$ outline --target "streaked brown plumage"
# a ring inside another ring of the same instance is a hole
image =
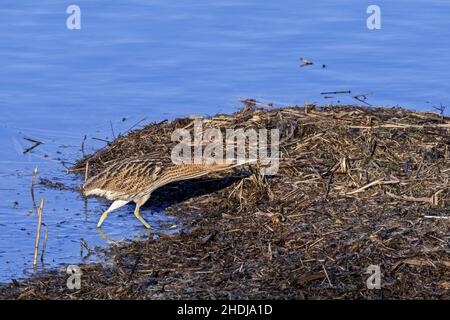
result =
[[[168,167],[164,167],[163,163],[144,157],[139,157],[118,161],[113,163],[100,173],[88,179],[82,187],[83,192],[86,196],[95,195],[105,197],[110,200],[114,200],[110,207],[103,213],[97,225],[99,229],[110,212],[119,208],[132,201],[136,203],[136,207],[134,213],[137,218],[143,223],[145,227],[150,228],[149,224],[140,216],[139,211],[140,207],[148,200],[152,192],[160,187],[173,182],[201,177],[209,173],[228,169],[234,166],[228,163],[211,165],[201,164],[172,165]]]

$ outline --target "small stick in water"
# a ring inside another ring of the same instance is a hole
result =
[[[431,216],[427,215],[425,216],[424,217],[424,218],[431,219],[450,219],[450,216]]]
[[[340,94],[349,94],[352,92],[349,90],[347,91],[340,91],[326,92],[322,92],[321,95],[325,95]]]
[[[33,145],[28,148],[22,152],[24,153],[22,154],[25,154],[31,151],[38,146],[42,144],[43,144],[43,142],[29,138],[27,138],[25,137],[24,139],[33,143]]]
[[[40,259],[43,264],[44,261],[44,257],[46,252],[46,248],[48,236],[48,225],[44,223],[45,227],[44,236],[43,245],[41,253],[41,255]]]
[[[31,188],[31,193],[33,204],[34,213],[37,214],[37,207],[35,199],[34,188],[34,187],[36,183],[36,178],[38,173],[38,169],[36,166],[33,172],[33,176]]]
[[[81,145],[81,149],[83,157],[85,157],[86,156],[85,151],[85,143],[87,138],[87,134],[86,136],[85,134]]]
[[[81,239],[80,252],[80,256],[84,259],[89,257],[92,253],[92,249],[88,246],[87,242],[82,238]],[[83,249],[84,247],[87,251],[88,252],[86,256],[83,256]]]
[[[84,180],[85,184],[88,178],[89,166],[89,161],[86,161],[85,172]]]
[[[367,95],[369,95],[369,93],[363,93],[365,94],[360,94],[353,97],[355,99],[369,106],[373,106],[371,104],[365,101],[367,99]]]
[[[127,133],[133,129],[141,123],[147,119],[147,117],[145,117],[136,123],[125,132],[126,133]]]
[[[117,139],[116,138],[113,126],[112,121],[110,121],[110,125],[113,138],[113,139]]]
[[[38,222],[36,236],[35,246],[34,255],[33,266],[36,266],[37,263],[38,251],[40,239],[40,233],[42,221],[42,216],[44,203],[44,199],[42,198],[41,197],[38,215]]]
[[[93,137],[90,139],[101,141],[107,143],[108,145],[112,142],[104,139]]]

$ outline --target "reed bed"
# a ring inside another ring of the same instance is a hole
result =
[[[87,264],[82,266],[83,276],[81,290],[74,292],[65,287],[66,275],[60,271],[53,271],[25,281],[0,288],[0,297],[31,299],[39,298],[64,299],[96,298],[105,299],[245,299],[249,298],[302,299],[450,299],[449,173],[450,119],[434,113],[413,112],[398,108],[372,108],[348,106],[313,106],[278,108],[247,99],[243,108],[232,115],[218,115],[206,118],[205,128],[275,128],[280,130],[280,169],[277,175],[261,177],[257,164],[227,174],[170,185],[152,194],[151,202],[167,202],[166,212],[187,219],[182,233],[174,236],[161,236],[110,247],[104,251],[109,264]],[[103,169],[108,161],[132,156],[149,155],[170,163],[170,151],[176,142],[171,141],[171,134],[175,128],[192,129],[193,116],[149,125],[119,137],[103,149],[78,161],[71,171],[80,174],[80,182],[89,170],[89,176]],[[381,289],[369,289],[366,284],[367,268],[373,264],[381,268]]]

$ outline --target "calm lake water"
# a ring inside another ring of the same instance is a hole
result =
[[[240,105],[238,98],[252,98],[277,105],[302,104],[306,102],[329,103],[356,103],[353,94],[370,93],[367,101],[374,105],[403,106],[419,110],[433,110],[433,106],[450,104],[450,0],[345,1],[272,1],[184,1],[141,0],[113,1],[3,0],[0,9],[0,109],[0,283],[31,273],[37,216],[28,212],[33,208],[30,193],[33,168],[39,167],[39,177],[63,183],[75,190],[82,182],[80,177],[66,174],[62,161],[69,165],[81,156],[82,138],[87,134],[86,151],[91,152],[105,144],[91,138],[112,139],[111,123],[115,135],[126,131],[144,117],[146,123],[189,114],[211,114],[234,111]],[[95,226],[101,212],[108,204],[97,199],[85,200],[78,192],[71,190],[55,190],[38,185],[35,196],[45,198],[44,221],[48,227],[47,251],[42,269],[81,262],[80,247],[83,240],[91,247],[108,245],[108,241],[99,236]],[[103,230],[112,240],[129,239],[147,235],[139,221],[133,217],[131,204],[115,212],[106,220]],[[157,231],[169,232],[181,222],[149,207],[142,213]],[[367,6],[375,3],[381,7],[382,30],[369,30],[366,26]],[[70,3],[81,7],[81,30],[68,30],[66,8]],[[325,100],[322,91],[351,90],[352,95],[338,95]],[[24,156],[23,151],[32,144],[24,137],[42,140],[43,144]],[[300,57],[313,60],[315,65],[300,68]]]

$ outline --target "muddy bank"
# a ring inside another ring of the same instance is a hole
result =
[[[154,194],[150,201],[172,200],[166,212],[187,219],[184,231],[176,236],[154,236],[146,240],[112,247],[105,252],[106,264],[82,265],[82,286],[80,290],[69,290],[66,286],[67,275],[61,271],[55,271],[1,287],[0,298],[45,299],[129,298],[144,299],[234,299],[243,298],[312,299],[348,298],[369,299],[408,298],[441,299],[450,297],[449,214],[449,172],[450,119],[431,113],[419,113],[398,109],[308,106],[279,109],[272,108],[260,109],[251,100],[236,114],[215,116],[207,119],[205,128],[280,128],[280,169],[277,175],[260,177],[258,166],[252,165],[230,173],[166,186]],[[78,161],[72,171],[81,175],[87,170],[90,175],[103,169],[108,161],[146,154],[170,163],[171,134],[175,128],[192,129],[192,117],[149,125],[120,137],[99,152]],[[379,266],[381,271],[381,289],[367,289],[367,268],[371,265]]]

